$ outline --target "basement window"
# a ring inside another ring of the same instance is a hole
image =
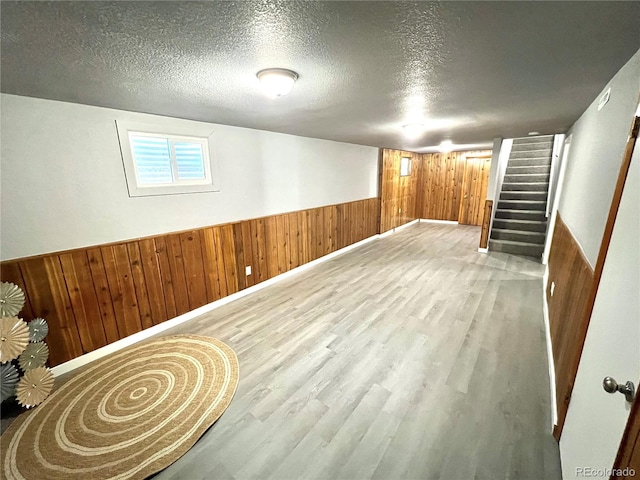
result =
[[[400,168],[400,175],[401,177],[406,176],[410,176],[411,172],[411,158],[409,157],[401,157]]]
[[[143,196],[207,192],[217,191],[215,165],[210,149],[212,133],[207,129],[190,127],[182,128],[174,126],[168,127],[138,123],[116,122],[128,189],[130,197]]]

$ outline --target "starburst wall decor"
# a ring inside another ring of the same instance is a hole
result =
[[[0,401],[4,402],[14,397],[22,407],[30,408],[38,405],[49,395],[53,387],[54,380],[51,370],[45,366],[49,355],[49,349],[44,340],[48,332],[48,326],[46,320],[42,318],[36,318],[26,323],[19,315],[25,304],[25,294],[17,285],[3,281],[0,285]]]

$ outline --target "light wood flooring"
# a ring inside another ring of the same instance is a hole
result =
[[[154,478],[161,479],[547,479],[561,479],[558,448],[550,433],[550,402],[542,308],[542,266],[533,260],[501,253],[477,254],[479,227],[419,223],[377,240],[186,323],[168,332],[210,335],[227,342],[238,354],[241,369],[239,388],[228,410],[185,456]]]

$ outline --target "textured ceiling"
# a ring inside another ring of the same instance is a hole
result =
[[[566,130],[640,45],[640,2],[272,2],[1,2],[1,91],[8,93],[131,110],[368,145],[421,150],[448,138],[457,144],[487,144],[495,137],[521,136],[532,130],[548,133]],[[273,100],[263,95],[254,74],[267,66],[293,69],[301,75],[291,95]],[[418,140],[405,140],[400,126],[415,122],[427,123],[428,131]]]

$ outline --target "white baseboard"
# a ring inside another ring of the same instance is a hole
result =
[[[487,248],[478,248],[478,252],[481,253],[488,253],[489,249]]]
[[[426,219],[421,219],[418,221],[422,222],[431,223],[446,224],[455,225],[459,225],[459,222],[455,221],[442,220]]]
[[[549,378],[550,386],[551,412],[551,432],[553,432],[554,428],[558,421],[557,408],[557,396],[556,389],[555,368],[550,331],[549,310],[546,294],[548,282],[549,269],[547,265],[543,277],[543,312],[545,328],[546,347],[548,359]]]
[[[117,351],[151,337],[236,300],[290,277],[372,241],[382,236],[377,234],[363,240],[321,257],[282,274],[218,300],[139,332],[63,363],[52,368],[52,373],[57,377]],[[415,221],[394,229],[398,230],[416,222]]]
[[[402,225],[398,227],[396,227],[388,231],[378,235],[380,237],[385,237],[390,235],[398,231],[408,227],[419,222],[420,220],[421,219],[417,219]]]

